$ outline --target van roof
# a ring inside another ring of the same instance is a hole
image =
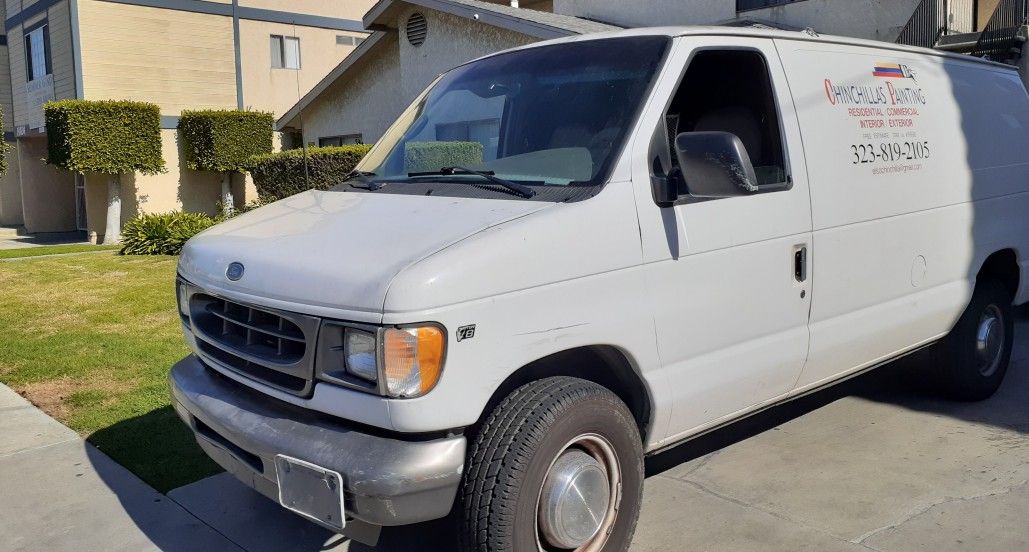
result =
[[[532,43],[509,51],[563,43],[621,37],[644,36],[664,36],[673,37],[696,36],[733,36],[789,40],[848,45],[937,57],[982,64],[1011,71],[1018,70],[1014,66],[961,54],[899,44],[832,35],[823,35],[811,30],[795,31],[753,27],[717,26],[671,26],[669,27],[645,27],[572,36]],[[504,52],[498,52],[482,57],[487,58]]]

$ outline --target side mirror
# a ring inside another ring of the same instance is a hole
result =
[[[676,154],[686,180],[689,196],[699,198],[724,198],[748,195],[759,191],[756,174],[748,153],[741,141],[736,135],[725,132],[686,132],[678,135],[675,140]]]

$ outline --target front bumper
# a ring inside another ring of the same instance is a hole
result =
[[[277,400],[228,379],[207,368],[193,355],[175,364],[169,376],[174,406],[178,414],[193,431],[201,447],[218,463],[246,484],[277,502],[279,497],[274,460],[278,453],[293,457],[339,472],[343,480],[344,509],[348,519],[379,526],[403,525],[441,518],[449,513],[459,485],[466,451],[466,438],[462,436],[417,440],[405,440],[363,432],[342,422]]]

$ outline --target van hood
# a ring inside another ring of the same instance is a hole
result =
[[[528,201],[419,196],[393,194],[308,191],[226,221],[194,237],[186,245],[179,261],[179,274],[196,285],[215,291],[248,295],[267,300],[315,307],[312,313],[327,309],[381,314],[387,290],[394,277],[406,267],[483,230],[546,208],[550,203]],[[243,276],[232,282],[225,275],[230,262],[244,265]]]

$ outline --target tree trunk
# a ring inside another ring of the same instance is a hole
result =
[[[232,192],[232,172],[223,172],[221,185],[222,191],[222,199],[223,215],[230,218],[234,212],[234,202]]]
[[[107,245],[119,243],[121,238],[120,232],[121,226],[121,191],[120,174],[109,175],[106,228],[104,235],[103,244]]]

